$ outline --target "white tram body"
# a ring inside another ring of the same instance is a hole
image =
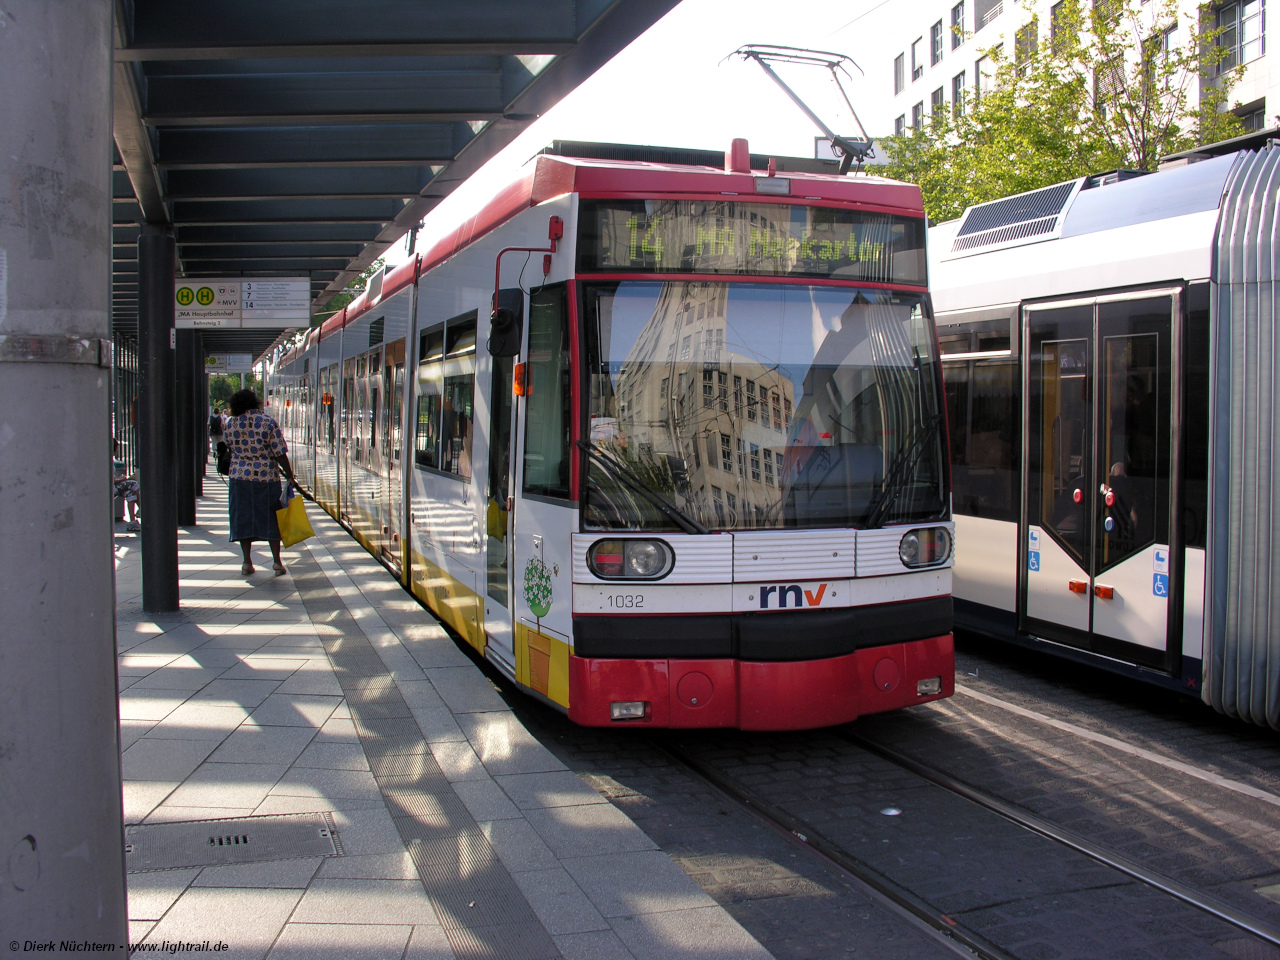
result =
[[[925,280],[923,211],[916,188],[877,178],[751,171],[743,144],[730,168],[538,156],[517,180],[426,253],[374,280],[363,295],[272,363],[269,408],[283,424],[299,477],[321,503],[422,602],[516,684],[581,724],[811,728],[952,693],[950,520],[940,372]]]
[[[1280,356],[1275,344],[1276,200],[1279,150],[1269,145],[1259,151],[1239,150],[1141,176],[1125,172],[1074,181],[972,207],[959,219],[930,228],[930,271],[948,399],[957,548],[954,588],[958,626],[1194,693],[1223,712],[1280,729],[1280,583],[1270,549],[1280,512],[1280,474],[1274,468],[1280,419],[1274,415]]]

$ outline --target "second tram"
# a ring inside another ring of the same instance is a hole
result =
[[[321,502],[429,608],[520,687],[582,724],[779,729],[819,727],[953,693],[950,494],[941,373],[926,281],[925,222],[918,189],[875,177],[751,169],[745,142],[736,142],[724,168],[539,155],[518,179],[428,252],[374,280],[365,294],[281,356],[271,372],[271,410],[282,420],[301,477]]]
[[[1277,318],[1277,185],[1280,181],[1280,148],[1242,149],[1238,143],[1209,149],[1154,174],[1126,171],[1068,182],[973,207],[962,218],[931,229],[931,269],[950,419],[958,550],[955,583],[957,624],[967,628],[1191,693],[1229,714],[1280,729],[1280,581],[1271,548],[1280,508]]]

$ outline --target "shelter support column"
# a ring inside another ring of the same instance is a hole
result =
[[[110,422],[111,324],[112,3],[108,0],[9,0],[0,11],[0,182],[5,198],[0,224],[0,517],[4,548],[0,553],[0,928],[7,942],[66,940],[127,944],[115,650]]]
[[[138,285],[139,387],[138,422],[142,560],[142,608],[149,613],[170,612],[179,610],[178,543],[178,494],[175,415],[175,293],[176,244],[170,229],[146,224],[138,240]]]
[[[196,450],[198,429],[196,421],[197,411],[195,373],[194,369],[197,332],[189,329],[175,330],[175,424],[177,469],[175,478],[176,482],[177,522],[178,526],[194,526],[196,522]]]

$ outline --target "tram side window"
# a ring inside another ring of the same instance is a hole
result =
[[[467,317],[447,322],[444,367],[442,421],[442,470],[460,477],[469,478],[473,475],[471,457],[474,413],[473,409],[477,329],[476,316],[474,312]]]
[[[955,514],[1014,522],[1019,519],[1018,454],[1020,408],[1018,387],[1019,367],[1014,353],[1010,318],[982,318],[967,323],[939,324],[939,342],[942,355],[951,448],[953,508]]]
[[[1209,363],[1210,341],[1208,283],[1189,285],[1187,292],[1187,339],[1183,352],[1185,368],[1185,400],[1184,427],[1185,447],[1184,544],[1189,547],[1204,548],[1206,544],[1209,411]]]
[[[524,464],[524,492],[549,497],[566,498],[570,496],[571,401],[570,378],[570,349],[565,285],[546,286],[530,298],[530,307]]]
[[[415,462],[418,466],[436,469],[440,468],[440,443],[444,332],[441,326],[433,331],[426,331],[421,335],[418,372],[418,394],[416,414],[415,447]]]

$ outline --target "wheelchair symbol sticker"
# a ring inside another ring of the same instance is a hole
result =
[[[1155,573],[1153,583],[1153,595],[1157,597],[1166,598],[1169,594],[1169,580],[1167,574],[1159,573]]]
[[[1039,572],[1040,568],[1040,553],[1037,551],[1030,551],[1028,555],[1028,569],[1032,572]]]

